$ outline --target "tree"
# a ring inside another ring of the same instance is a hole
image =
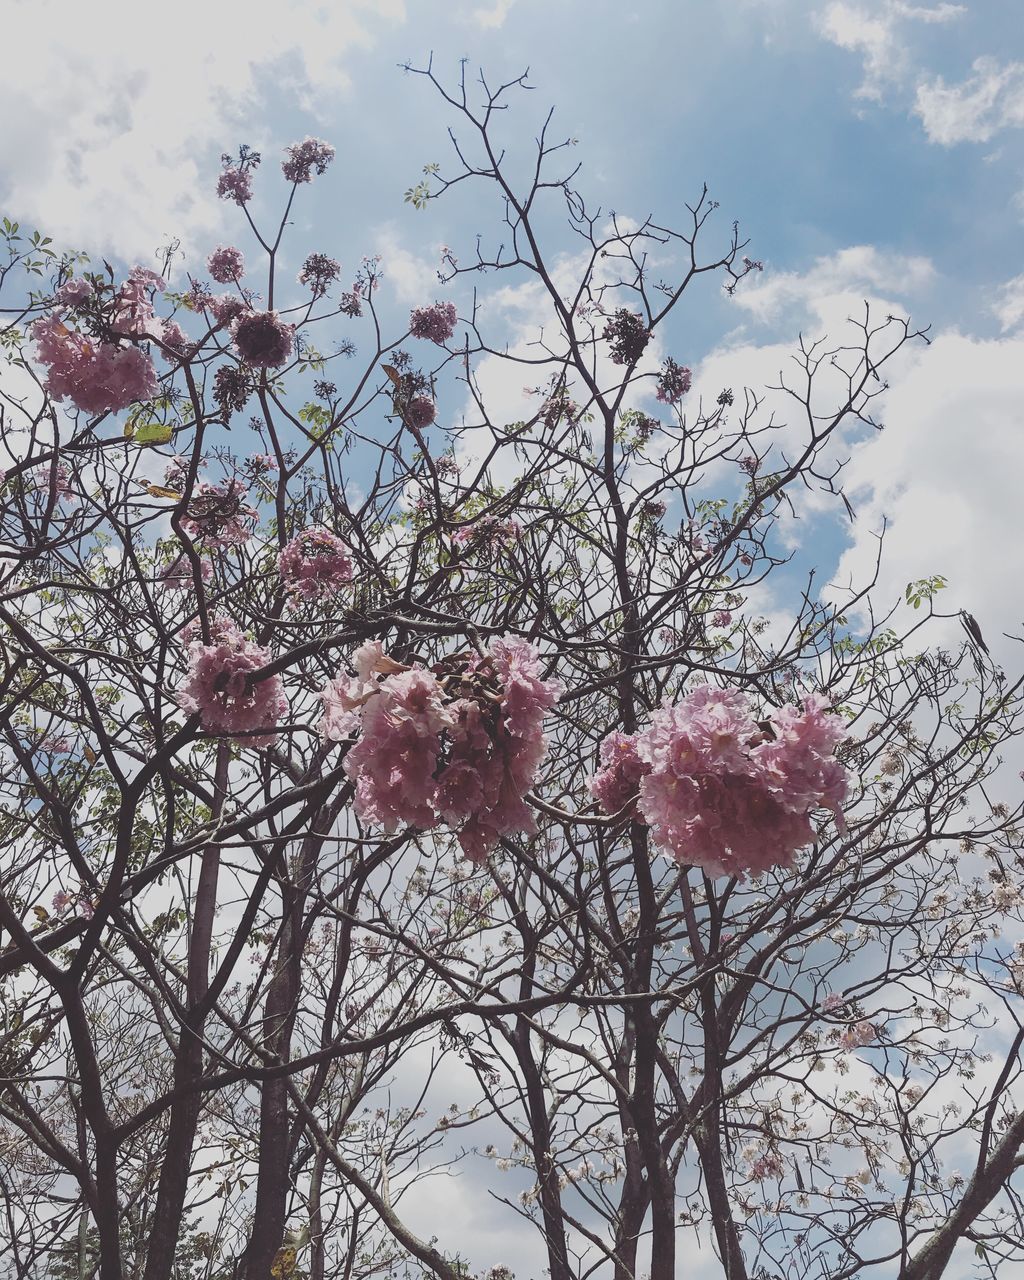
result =
[[[771,393],[698,387],[664,340],[693,292],[758,272],[734,225],[723,237],[705,188],[678,229],[591,210],[547,116],[528,165],[497,136],[524,81],[445,85],[418,69],[454,111],[452,169],[429,164],[409,203],[498,195],[501,243],[443,253],[438,290],[392,335],[384,268],[367,258],[348,291],[326,252],[310,253],[294,285],[278,266],[293,203],[334,159],[330,145],[309,138],[285,152],[283,216],[269,233],[250,214],[255,183],[271,183],[251,149],[225,158],[218,184],[262,252],[261,280],[233,245],[212,251],[205,278],[170,288],[171,267],[97,270],[6,220],[3,434],[3,888],[2,1181],[9,1275],[180,1278],[510,1275],[507,1258],[463,1258],[459,1240],[416,1228],[419,1181],[466,1173],[537,1230],[550,1277],[674,1278],[688,1229],[725,1278],[888,1275],[937,1280],[960,1245],[990,1274],[1024,1251],[1014,1180],[1024,1135],[1014,1102],[1021,1042],[1021,953],[1001,938],[1019,924],[1020,808],[1000,801],[999,750],[1019,733],[1021,688],[972,645],[953,653],[926,644],[942,578],[911,584],[912,626],[873,600],[872,585],[797,588],[778,530],[805,490],[845,506],[839,433],[871,428],[887,367],[925,333],[866,309],[842,340],[806,342]],[[501,330],[479,275],[526,290],[543,323],[522,341]],[[768,582],[792,592],[785,626],[760,616]],[[509,375],[531,384],[532,411],[508,422]]]

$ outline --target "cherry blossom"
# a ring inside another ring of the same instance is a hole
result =
[[[179,705],[189,713],[198,713],[204,730],[213,734],[237,737],[248,745],[258,747],[272,745],[277,739],[276,725],[287,710],[281,676],[277,675],[255,680],[256,673],[271,661],[271,652],[247,639],[229,619],[217,618],[211,622],[211,643],[206,644],[187,627],[184,637],[188,640],[189,665],[185,682],[177,694]]]
[[[352,580],[353,574],[352,560],[346,544],[328,529],[314,528],[299,533],[280,553],[278,561],[279,572],[285,586],[294,596],[309,600],[335,595],[341,588]]]

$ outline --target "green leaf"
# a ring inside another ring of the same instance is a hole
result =
[[[173,429],[171,425],[158,422],[149,422],[136,427],[134,433],[134,441],[141,445],[161,445],[169,442],[173,434]]]

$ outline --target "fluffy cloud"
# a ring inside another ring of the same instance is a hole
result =
[[[879,590],[881,601],[898,597],[908,581],[941,572],[951,585],[938,604],[942,609],[968,608],[980,621],[996,660],[1020,667],[1019,646],[1011,646],[1000,633],[1021,629],[1018,584],[1024,576],[1024,548],[1019,537],[1020,479],[1024,466],[1024,336],[986,341],[949,331],[912,357],[884,397],[884,418],[889,428],[855,450],[846,479],[859,511],[837,578],[863,578],[875,558],[878,532],[887,524]],[[949,622],[949,642],[959,641],[958,626]]]
[[[961,142],[986,142],[1004,128],[1024,126],[1024,63],[1012,62],[1002,65],[993,57],[981,57],[972,64],[973,75],[959,84],[949,85],[940,77],[918,85],[914,112],[921,118],[930,141],[946,146]]]
[[[880,102],[887,86],[901,83],[910,72],[911,58],[902,33],[904,24],[911,22],[937,24],[952,21],[966,12],[965,6],[944,2],[933,7],[917,6],[898,0],[885,0],[880,4],[854,4],[841,0],[833,0],[814,20],[822,37],[842,48],[860,55],[863,63],[864,79],[855,96]]]
[[[95,7],[68,4],[65,0],[40,0],[15,6],[4,27],[9,50],[25,46],[26,55],[7,57],[0,89],[0,109],[5,123],[0,139],[0,174],[11,175],[0,188],[4,209],[23,220],[38,222],[60,243],[88,246],[92,250],[147,258],[173,233],[187,244],[219,228],[223,213],[213,198],[211,163],[258,107],[261,79],[268,75],[307,111],[348,89],[345,60],[371,43],[374,27],[404,19],[404,0],[340,0],[329,6],[290,0],[278,4],[181,0],[172,17],[154,27],[154,14],[147,6],[122,0],[108,0],[98,21]]]

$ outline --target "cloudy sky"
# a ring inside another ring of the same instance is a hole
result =
[[[173,237],[183,244],[179,270],[196,269],[215,243],[240,241],[235,209],[213,198],[218,156],[244,140],[271,159],[290,141],[312,133],[334,142],[339,159],[325,180],[305,190],[297,214],[296,252],[320,247],[354,268],[364,253],[382,252],[394,301],[406,306],[432,292],[439,244],[467,247],[492,212],[449,200],[418,214],[402,198],[427,162],[446,159],[448,111],[423,80],[403,73],[398,64],[433,57],[439,77],[452,83],[463,58],[494,82],[529,70],[534,89],[507,124],[510,143],[527,146],[548,105],[565,135],[579,138],[580,186],[591,201],[623,214],[671,219],[706,181],[726,221],[737,218],[765,272],[733,300],[704,294],[671,335],[678,356],[708,381],[772,382],[800,333],[835,336],[866,297],[932,327],[932,342],[897,368],[880,414],[887,431],[854,447],[848,476],[860,519],[852,528],[805,523],[799,534],[849,577],[869,563],[883,519],[889,526],[882,590],[898,593],[910,579],[940,571],[951,581],[945,605],[974,611],[1009,670],[1019,666],[1018,647],[997,637],[1021,621],[1015,586],[1024,574],[1018,495],[1024,460],[1024,41],[1017,0],[919,4],[899,0],[654,0],[631,5],[598,0],[381,0],[183,3],[158,22],[151,7],[106,0],[100,10],[59,0],[8,0],[5,30],[31,57],[8,59],[0,89],[0,210],[67,243],[122,261],[147,260]]]

